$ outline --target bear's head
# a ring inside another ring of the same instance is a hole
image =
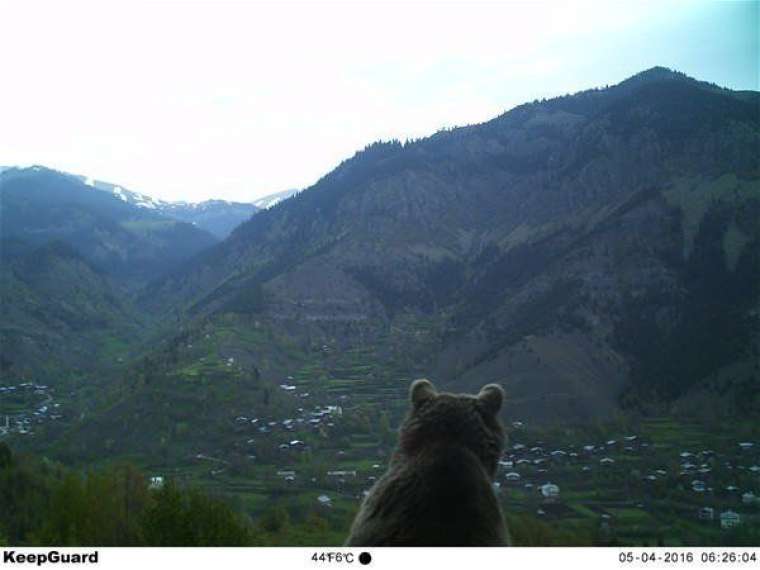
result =
[[[485,385],[477,395],[442,393],[438,393],[432,383],[424,378],[413,381],[410,390],[411,408],[400,429],[399,450],[407,456],[412,456],[424,449],[439,445],[461,445],[478,456],[489,475],[494,477],[505,443],[504,429],[498,417],[504,398],[504,391],[499,385],[491,384]]]

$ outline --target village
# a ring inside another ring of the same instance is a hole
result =
[[[600,543],[640,545],[718,544],[728,533],[760,525],[760,442],[752,428],[743,439],[732,425],[716,430],[668,418],[641,419],[636,428],[614,425],[551,429],[516,420],[507,423],[509,442],[502,457],[494,486],[508,517],[529,517],[553,529],[582,529]],[[228,416],[227,433],[221,445],[193,450],[181,465],[147,464],[151,488],[160,488],[168,477],[200,485],[231,498],[252,515],[283,506],[297,520],[314,511],[337,526],[350,519],[365,495],[385,470],[396,442],[396,431],[407,406],[404,380],[396,386],[359,376],[340,381],[330,377],[320,380],[309,369],[286,376],[272,388],[278,395],[278,405]],[[30,437],[44,424],[64,418],[52,388],[39,383],[25,382],[0,388],[0,436]]]
[[[36,427],[46,422],[59,420],[64,417],[60,410],[61,404],[54,401],[53,394],[54,390],[49,386],[32,382],[25,382],[15,385],[8,385],[0,386],[0,439],[13,434],[24,436],[34,435]]]
[[[617,538],[627,544],[681,544],[685,526],[709,543],[715,543],[722,534],[745,525],[757,525],[760,521],[760,443],[751,440],[717,444],[706,431],[692,434],[691,441],[705,441],[703,446],[679,446],[669,431],[662,431],[657,419],[637,433],[610,433],[608,438],[579,440],[575,433],[551,439],[540,429],[531,429],[522,421],[513,421],[508,427],[510,442],[503,456],[494,486],[506,513],[527,514],[551,526],[574,523]],[[263,505],[273,496],[278,502],[288,497],[298,509],[317,509],[329,517],[331,509],[352,512],[385,469],[395,441],[395,432],[386,440],[371,426],[363,431],[353,416],[364,399],[352,393],[310,390],[289,375],[277,387],[297,403],[294,413],[281,417],[265,417],[255,414],[230,417],[231,435],[235,440],[229,458],[201,450],[192,458],[196,464],[204,465],[213,486],[238,494],[246,504],[246,494],[257,496],[250,504]],[[389,415],[399,420],[398,410],[404,407],[403,397],[388,401]]]
[[[515,422],[512,445],[500,463],[503,471],[495,487],[505,498],[505,504],[512,508],[533,509],[536,516],[547,519],[576,519],[583,515],[596,514],[601,530],[628,525],[637,529],[618,529],[642,531],[648,526],[652,529],[662,525],[675,513],[679,519],[695,522],[708,528],[726,531],[743,524],[756,524],[760,518],[760,455],[755,442],[735,442],[734,446],[718,451],[711,449],[680,449],[667,446],[637,434],[630,434],[600,442],[580,442],[559,447],[533,438],[529,443],[518,443],[522,423]]]

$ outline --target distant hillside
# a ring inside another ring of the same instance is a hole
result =
[[[217,240],[210,234],[187,223],[180,222],[102,192],[95,192],[76,177],[41,167],[10,169],[0,174],[0,215],[2,219],[1,236],[3,240],[14,239],[34,247],[55,241],[62,241],[71,247],[90,263],[118,281],[120,286],[134,288],[166,271],[176,267],[185,260],[214,244]]]
[[[31,248],[18,242],[7,241],[3,244],[0,268],[0,356],[3,383],[19,378],[35,379],[49,383],[61,379],[75,380],[93,370],[118,367],[119,351],[139,337],[143,323],[124,296],[101,271],[95,268],[71,247],[58,241]]]
[[[67,379],[77,383],[96,371],[113,373],[145,336],[147,318],[131,304],[131,293],[149,280],[170,270],[216,242],[214,237],[190,224],[179,222],[86,186],[73,176],[40,167],[6,169],[0,176],[0,310],[0,356],[3,368],[3,382],[13,382],[21,378],[35,378],[46,383]]]
[[[251,218],[260,209],[254,205],[249,203],[231,202],[223,200],[209,200],[199,203],[185,203],[179,202],[165,203],[158,209],[162,214],[172,218],[188,222],[211,233],[220,239],[224,239],[238,226]]]

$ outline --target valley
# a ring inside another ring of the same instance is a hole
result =
[[[226,500],[254,520],[285,511],[291,525],[303,525],[316,516],[326,524],[308,539],[314,543],[338,545],[364,494],[384,470],[396,439],[396,428],[407,408],[407,390],[411,379],[389,375],[378,379],[374,355],[360,350],[344,352],[322,345],[268,391],[262,391],[250,405],[228,401],[216,414],[198,407],[209,404],[188,401],[175,385],[170,409],[142,410],[132,434],[143,439],[120,448],[118,426],[99,422],[95,431],[99,445],[87,449],[82,466],[108,465],[116,457],[134,462],[147,475],[203,489]],[[684,414],[655,417],[627,413],[591,424],[545,423],[535,424],[516,415],[508,419],[509,442],[497,475],[497,491],[520,544],[590,545],[595,544],[688,546],[693,545],[754,544],[760,512],[757,490],[760,483],[760,431],[754,421],[718,419],[709,422],[703,415]],[[213,338],[204,334],[185,345],[195,363],[176,370],[178,383],[240,382],[253,376],[230,348],[222,348],[220,357],[209,356]],[[60,457],[73,457],[71,449],[44,446],[47,437],[88,423],[68,416],[44,418],[31,415],[53,399],[38,386],[24,386],[27,413],[34,418],[29,428],[4,434],[11,445],[43,450]],[[721,528],[721,514],[738,513],[740,522],[736,528]],[[278,539],[284,544],[294,539],[283,529]],[[556,485],[558,494],[545,496],[546,485]],[[136,447],[151,451],[137,456],[129,452]],[[225,329],[215,332],[222,339],[231,333]],[[116,420],[128,413],[120,408]],[[213,426],[215,434],[202,433]]]

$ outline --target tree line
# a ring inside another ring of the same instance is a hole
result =
[[[309,513],[302,522],[292,523],[288,511],[281,508],[267,509],[256,519],[236,509],[221,497],[217,497],[200,488],[182,485],[171,479],[164,481],[160,488],[151,488],[149,480],[141,470],[128,462],[82,472],[34,455],[14,453],[7,444],[0,442],[0,545],[37,546],[259,546],[286,544],[318,544],[335,541],[336,537],[328,522],[316,513]]]

